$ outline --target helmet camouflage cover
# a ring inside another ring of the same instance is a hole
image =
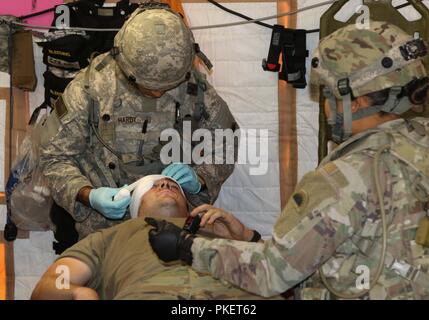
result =
[[[311,80],[312,84],[325,85],[330,87],[335,96],[341,99],[342,96],[338,88],[338,81],[345,78],[349,78],[351,91],[355,97],[361,96],[395,86],[403,86],[415,79],[426,77],[426,72],[421,59],[409,58],[404,58],[403,51],[404,47],[409,52],[421,50],[417,43],[407,47],[405,45],[415,39],[396,26],[387,22],[371,21],[369,29],[359,29],[353,24],[340,29],[321,40],[313,56]]]
[[[121,69],[129,79],[148,89],[155,90],[167,90],[175,87],[186,80],[192,67],[195,54],[195,42],[191,31],[185,24],[181,16],[168,9],[158,8],[138,8],[130,17],[115,37],[114,42],[113,56]]]

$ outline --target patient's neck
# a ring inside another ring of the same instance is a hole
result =
[[[186,217],[187,217],[188,213],[187,212],[185,213],[180,212],[180,211],[177,206],[162,206],[155,212],[150,212],[150,214],[158,216],[175,218]]]
[[[176,218],[185,218],[189,215],[188,211],[181,210],[180,211],[178,206],[174,205],[162,205],[158,206],[143,206],[140,208],[138,216],[141,217],[155,217]]]

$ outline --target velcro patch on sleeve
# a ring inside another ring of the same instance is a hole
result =
[[[62,97],[61,95],[55,102],[54,106],[55,112],[56,112],[59,119],[62,119],[68,112],[68,110],[66,106]]]
[[[308,202],[308,198],[309,198],[307,193],[305,190],[301,190],[293,194],[292,198],[298,211],[300,211],[305,208]]]

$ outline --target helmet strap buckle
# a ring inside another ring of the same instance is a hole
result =
[[[339,92],[341,96],[345,96],[351,93],[352,91],[350,86],[350,82],[349,78],[344,78],[339,80],[338,79],[337,87]]]
[[[337,113],[337,105],[335,97],[333,93],[329,87],[324,87],[323,90],[323,94],[328,101],[330,110],[331,111],[330,116],[327,120],[328,124],[330,125],[334,125],[336,121]]]
[[[352,104],[351,91],[350,93],[344,96],[343,99],[343,122],[344,134],[343,139],[346,140],[352,136],[352,125],[353,117],[352,108]]]

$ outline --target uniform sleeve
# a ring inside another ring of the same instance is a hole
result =
[[[213,203],[216,199],[220,191],[222,185],[225,181],[232,173],[234,169],[234,164],[237,157],[238,143],[238,139],[235,137],[231,144],[227,145],[226,150],[224,150],[224,144],[220,143],[216,144],[216,139],[213,140],[213,159],[218,159],[213,161],[214,164],[208,164],[204,163],[200,165],[196,165],[194,168],[198,175],[204,179],[210,200]],[[230,129],[231,136],[239,128],[227,104],[217,93],[213,87],[206,82],[207,88],[204,98],[205,108],[208,114],[208,119],[203,120],[199,128],[209,129],[215,138],[215,129]]]
[[[274,230],[273,238],[265,243],[251,243],[217,239],[211,240],[196,238],[192,247],[193,257],[193,267],[200,272],[210,272],[214,277],[226,280],[250,292],[267,297],[282,293],[295,286],[317,271],[320,266],[329,259],[338,247],[353,234],[360,224],[359,215],[350,213],[361,208],[367,195],[367,188],[362,184],[356,183],[350,184],[334,164],[329,164],[328,168],[307,174],[298,186],[277,220]]]
[[[97,288],[100,282],[101,270],[105,256],[106,246],[106,242],[108,242],[111,237],[112,231],[110,230],[106,230],[93,233],[66,250],[58,259],[69,257],[70,258],[74,258],[86,264],[90,269],[92,274],[91,278],[86,286],[95,289]]]
[[[76,78],[67,88],[62,97],[57,100],[55,109],[48,118],[47,123],[57,123],[49,139],[45,144],[41,146],[41,156],[40,161],[44,174],[46,177],[54,199],[56,203],[68,211],[75,218],[80,219],[74,216],[76,201],[76,197],[80,189],[85,186],[93,186],[90,182],[81,172],[79,168],[78,160],[81,156],[87,147],[86,141],[89,136],[88,115],[89,99],[83,88],[82,82]]]

